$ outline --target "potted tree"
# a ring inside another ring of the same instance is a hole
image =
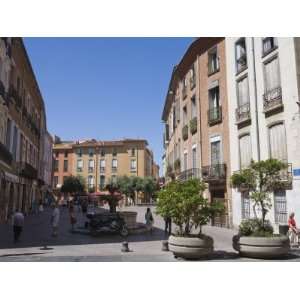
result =
[[[249,167],[236,173],[231,176],[231,183],[233,187],[243,191],[249,191],[249,197],[253,204],[253,210],[254,218],[242,221],[239,227],[239,234],[233,237],[233,248],[239,252],[243,256],[258,258],[271,258],[280,257],[288,254],[290,247],[288,236],[275,235],[272,227],[270,223],[266,218],[267,214],[272,206],[271,203],[270,193],[279,188],[284,188],[284,182],[281,177],[282,173],[287,169],[287,164],[275,159],[268,159],[268,160],[257,162],[252,161]]]
[[[173,253],[175,257],[180,257],[188,259],[199,259],[212,253],[213,249],[213,239],[210,237],[202,233],[202,226],[207,224],[214,214],[223,210],[222,204],[212,204],[202,195],[206,188],[206,185],[198,179],[191,179],[183,182],[177,181],[173,181],[166,185],[163,189],[158,192],[157,208],[156,210],[158,214],[165,218],[167,217],[171,217],[172,221],[177,225],[178,229],[175,235],[171,235],[169,238],[169,248]],[[195,233],[197,229],[199,231]]]

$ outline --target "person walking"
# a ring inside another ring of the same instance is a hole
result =
[[[24,214],[17,209],[16,210],[13,216],[13,226],[14,238],[14,242],[18,242],[21,234],[23,230],[24,222]]]
[[[53,210],[51,218],[52,232],[52,236],[57,237],[58,233],[58,228],[60,217],[60,212],[58,202],[56,202]]]
[[[73,204],[71,204],[69,208],[69,213],[70,217],[71,229],[73,233],[74,230],[74,225],[75,225],[77,221],[76,219],[75,210]]]
[[[295,213],[293,212],[292,212],[289,217],[288,222],[289,229],[288,233],[291,244],[291,245],[295,245],[298,246],[299,242],[299,236],[300,232],[296,225],[295,217]]]
[[[171,226],[172,228],[172,221],[170,216],[166,216],[164,219],[165,223],[165,234],[171,235],[172,231]]]
[[[150,233],[152,234],[153,230],[153,227],[154,219],[150,208],[148,206],[145,216],[146,225]]]

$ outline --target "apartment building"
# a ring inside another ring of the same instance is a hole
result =
[[[92,140],[69,142],[65,142],[57,140],[53,146],[54,160],[54,188],[61,188],[65,177],[71,175],[80,175],[85,179],[87,187],[89,191],[101,191],[105,189],[106,184],[118,176],[124,176],[155,177],[158,168],[153,166],[155,165],[152,152],[148,147],[148,141],[140,139],[126,139],[117,141],[102,141]]]
[[[40,161],[44,154],[44,149],[43,145],[45,136],[47,132],[45,110],[43,100],[27,53],[21,38],[0,38],[0,152],[0,221],[6,221],[13,211],[17,208],[21,209],[25,214],[30,208],[34,200],[39,201],[43,196],[42,189],[44,185],[43,166]]]
[[[299,38],[282,38],[268,37],[260,38],[242,37],[240,38],[226,38],[226,54],[229,112],[230,133],[231,167],[232,171],[237,171],[248,166],[252,160],[257,161],[272,158],[280,159],[288,164],[288,168],[282,172],[282,180],[285,184],[283,188],[274,192],[272,196],[272,207],[268,216],[270,220],[277,229],[279,224],[287,224],[288,214],[292,211],[296,212],[296,219],[300,223],[300,204],[299,200],[300,190],[300,117],[299,106],[300,84],[300,43]],[[242,219],[247,219],[253,216],[253,212],[248,191],[241,192],[232,190],[232,199],[233,225],[237,227]]]
[[[230,158],[229,125],[227,93],[225,39],[216,37],[214,38],[199,38],[193,41],[177,66],[174,67],[169,85],[162,116],[162,120],[165,122],[164,143],[164,161],[166,172],[166,177],[170,179],[175,178],[182,180],[190,178],[200,178],[207,183],[207,196],[211,202],[221,201],[227,210],[222,216],[216,216],[211,223],[218,226],[231,226],[231,201],[230,174]]]

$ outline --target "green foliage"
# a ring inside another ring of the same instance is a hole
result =
[[[272,236],[273,234],[273,228],[269,221],[265,221],[264,224],[261,219],[254,218],[256,219],[252,219],[244,220],[242,221],[239,227],[239,234],[242,236],[248,236],[263,237]]]
[[[250,166],[231,176],[231,183],[234,188],[243,189],[248,189],[250,198],[254,203],[253,209],[257,216],[256,207],[259,206],[261,210],[261,214],[262,230],[264,230],[265,218],[272,205],[271,204],[270,193],[276,189],[282,187],[283,183],[281,176],[281,171],[287,168],[287,164],[284,163],[276,159],[268,159],[268,160],[256,162],[252,161]],[[268,230],[266,227],[266,233]]]
[[[69,176],[65,178],[64,183],[61,188],[61,192],[64,193],[77,193],[84,192],[85,190],[85,184],[84,179],[80,176]]]
[[[192,228],[199,228],[201,234],[202,225],[207,224],[214,214],[218,212],[222,212],[224,208],[219,204],[212,205],[208,201],[208,199],[204,198],[203,193],[206,188],[205,184],[197,179],[191,179],[185,182],[173,181],[171,182],[163,189],[158,192],[158,198],[156,212],[164,218],[171,217],[173,222],[179,227],[179,235],[190,235]]]

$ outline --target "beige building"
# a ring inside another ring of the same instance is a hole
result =
[[[63,185],[64,177],[71,175],[81,175],[85,180],[89,191],[99,191],[104,190],[106,184],[118,176],[123,176],[156,177],[157,172],[154,166],[153,152],[147,148],[148,144],[146,140],[134,139],[125,139],[118,141],[100,141],[92,140],[72,142],[66,142],[56,141],[53,147],[54,159],[54,188],[59,188]]]
[[[231,226],[231,191],[229,183],[230,171],[228,111],[227,98],[225,44],[225,38],[198,38],[190,46],[179,63],[173,70],[161,119],[165,122],[164,144],[165,152],[164,156],[166,175],[167,179],[176,178],[180,180],[185,180],[189,178],[200,178],[207,183],[207,195],[211,202],[221,201],[227,209],[224,215],[214,218],[213,225],[226,226]]]

